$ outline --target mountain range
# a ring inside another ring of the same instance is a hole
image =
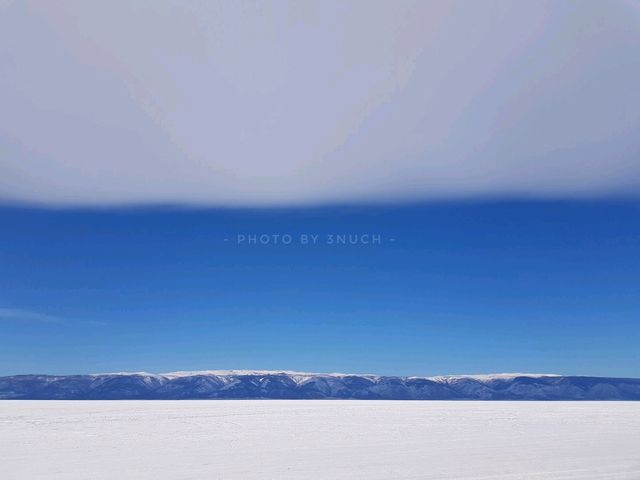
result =
[[[368,399],[391,400],[640,400],[640,379],[536,374],[503,374],[423,377],[306,373],[283,371],[251,371],[232,370],[224,371],[173,372],[164,374],[138,373],[120,373],[77,375],[20,375],[0,377],[0,399],[54,399],[58,400],[121,399]]]

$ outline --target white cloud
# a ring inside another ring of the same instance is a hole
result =
[[[19,309],[7,308],[0,308],[0,320],[9,320],[28,321],[50,323],[59,323],[63,321],[60,318],[53,316],[32,311]]]
[[[159,0],[152,2],[99,2],[80,0],[55,2],[2,2],[0,18],[0,200],[61,205],[106,205],[126,203],[189,203],[219,205],[257,205],[419,199],[492,195],[569,197],[629,193],[640,185],[640,9],[631,2],[487,1],[436,1],[186,2]]]
[[[107,326],[109,324],[103,321],[91,320],[85,320],[77,321],[69,320],[55,316],[25,309],[7,308],[0,308],[0,320],[45,323],[72,325],[85,325],[97,327]]]

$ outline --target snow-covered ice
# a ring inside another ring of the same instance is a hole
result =
[[[317,480],[335,479],[506,480],[640,479],[640,402],[510,402],[255,400],[209,401],[0,401],[0,478],[4,480],[107,479],[294,479]]]

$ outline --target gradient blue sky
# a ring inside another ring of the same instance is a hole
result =
[[[105,372],[109,371],[250,368],[414,374],[436,374],[517,371],[640,377],[640,202],[603,200],[586,202],[451,202],[395,206],[260,210],[176,209],[171,208],[62,211],[11,207],[0,208],[0,337],[0,374]],[[382,244],[365,246],[237,245],[236,234],[370,233],[382,235]]]
[[[240,368],[418,374],[524,371],[640,377],[640,87],[640,2],[627,0],[404,0],[212,1],[155,0],[151,2],[0,0],[0,374]],[[237,245],[236,234],[381,234],[381,245]]]

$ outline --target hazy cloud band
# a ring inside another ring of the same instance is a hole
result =
[[[632,2],[618,1],[433,1],[187,2],[160,0],[149,2],[53,1],[0,2],[0,199],[6,202],[34,202],[55,205],[107,205],[129,203],[190,203],[212,205],[269,205],[486,196],[574,197],[633,193],[640,184],[640,8]]]

